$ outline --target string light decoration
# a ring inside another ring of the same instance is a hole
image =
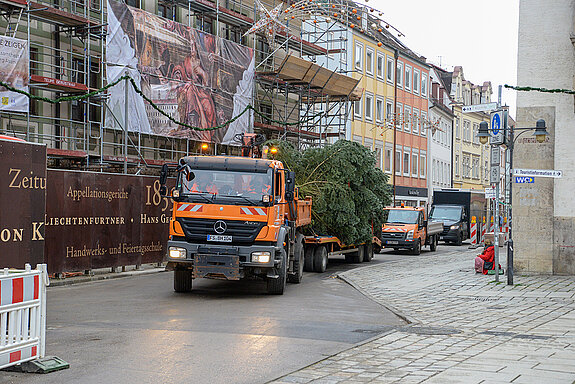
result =
[[[282,3],[269,12],[259,0],[255,0],[258,10],[259,19],[244,35],[263,32],[271,46],[275,38],[276,33],[280,31],[288,32],[290,21],[295,20],[317,24],[323,22],[327,23],[338,22],[367,35],[374,39],[378,46],[382,46],[383,31],[386,30],[400,38],[405,36],[401,31],[383,19],[383,12],[366,4],[370,0],[364,0],[365,4],[343,0],[336,1],[316,0],[299,0],[294,2],[282,9]]]

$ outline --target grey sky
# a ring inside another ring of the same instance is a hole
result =
[[[449,70],[458,65],[463,67],[465,78],[475,84],[481,84],[485,81],[491,81],[494,92],[491,101],[497,101],[497,86],[505,84],[516,85],[517,47],[519,0],[405,0],[396,2],[380,0],[358,0],[384,12],[383,19],[397,28],[406,36],[400,39],[412,50],[426,57],[428,61]],[[511,106],[511,115],[515,117],[516,92],[503,88],[503,103]]]

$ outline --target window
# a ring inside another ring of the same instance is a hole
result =
[[[460,139],[461,135],[460,125],[460,121],[459,118],[456,118],[455,122],[456,124],[456,128],[455,132],[456,136],[456,139]]]
[[[462,165],[463,169],[462,168],[463,177],[468,178],[470,177],[471,171],[470,157],[469,156],[464,154],[463,157]]]
[[[385,118],[388,124],[389,123],[393,123],[393,101],[388,99],[387,101],[386,99],[386,113]]]
[[[385,152],[384,164],[384,168],[385,172],[391,173],[392,152],[392,147],[386,143]]]
[[[365,98],[365,119],[371,121],[373,120],[373,115],[372,111],[373,107],[373,95],[369,94],[366,93]]]
[[[396,150],[395,163],[394,168],[395,166],[395,171],[396,175],[400,175],[401,173],[401,150]]]
[[[385,58],[384,55],[378,52],[377,55],[377,77],[381,79],[382,81],[384,78],[384,62]]]
[[[405,68],[405,69],[404,88],[407,90],[411,90],[411,83],[412,69],[411,67],[406,65]]]
[[[459,176],[459,155],[455,155],[455,166],[454,164],[455,170],[455,175],[458,176]]]
[[[158,11],[157,15],[168,19],[172,19],[174,15],[173,10],[173,6],[170,4],[159,2],[158,3]]]
[[[426,153],[425,151],[421,151],[420,154],[420,165],[419,163],[420,170],[419,174],[420,178],[425,178],[426,176]]]
[[[409,176],[410,168],[409,164],[410,162],[410,152],[408,148],[404,148],[403,157],[403,175],[405,176]]]
[[[393,83],[394,75],[394,58],[389,56],[387,56],[387,65],[386,78],[388,82]]]
[[[355,117],[361,120],[362,118],[362,101],[361,99],[357,101],[354,101],[353,105],[354,107],[354,117]]]
[[[397,128],[401,129],[402,125],[403,112],[403,108],[401,104],[398,103],[396,107],[396,112],[394,118],[394,123]]]
[[[426,136],[426,134],[427,130],[426,127],[429,127],[429,125],[427,121],[427,113],[423,111],[421,111],[421,120],[422,122],[420,132],[421,132],[421,136]]]
[[[419,156],[419,155],[418,151],[414,149],[412,152],[412,160],[411,158],[412,164],[412,177],[417,177],[418,175],[418,166],[419,160],[418,162]]]
[[[427,97],[427,76],[426,74],[422,74],[421,85],[421,96],[425,98]]]
[[[487,182],[489,179],[489,172],[488,161],[485,161],[484,172],[484,178]]]
[[[404,109],[404,129],[407,133],[408,132],[411,130],[411,107],[407,106],[405,106]]]
[[[372,49],[368,48],[366,50],[366,73],[372,75],[373,75],[373,68],[374,52]]]
[[[473,131],[472,142],[475,144],[479,144],[479,140],[477,136],[479,127],[479,124],[475,123],[473,125]]]
[[[479,172],[480,162],[479,157],[473,156],[472,163],[472,177],[475,179],[479,179]]]
[[[413,77],[413,91],[415,94],[419,94],[420,84],[420,74],[419,70],[415,70],[414,68]]]
[[[403,64],[399,62],[398,61],[397,68],[397,76],[396,74],[397,80],[396,78],[397,84],[400,88],[401,87],[403,82]]]
[[[376,146],[375,150],[376,162],[376,167],[379,169],[381,169],[382,165],[382,159],[383,151],[381,147]]]
[[[363,46],[361,43],[357,42],[355,44],[355,68],[359,70],[359,71],[363,71]]]
[[[414,134],[418,134],[419,132],[420,121],[419,110],[415,109],[413,111],[413,120],[412,129]]]
[[[125,0],[126,5],[138,8],[140,7],[139,2],[139,0]]]
[[[376,121],[380,123],[383,121],[384,117],[384,99],[380,97],[377,97],[376,100]]]
[[[469,142],[471,141],[471,132],[470,121],[468,120],[464,120],[463,131],[463,140]]]

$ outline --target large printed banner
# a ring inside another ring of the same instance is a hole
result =
[[[44,263],[44,223],[46,196],[46,164],[47,158],[45,145],[0,139],[0,268],[23,268],[27,262],[34,267],[39,263]]]
[[[49,272],[83,271],[98,268],[158,262],[165,256],[169,222],[171,215],[171,202],[159,195],[159,178],[141,176],[58,170],[49,170],[47,180],[47,202],[45,223],[45,251]]]
[[[19,39],[5,36],[0,36],[0,80],[10,86],[26,92],[29,92],[29,55],[28,44],[26,40]],[[0,110],[15,112],[28,112],[29,108],[29,101],[28,97],[19,93],[10,91],[3,87],[0,87]]]
[[[195,127],[207,128],[217,126],[240,114],[251,101],[255,69],[255,63],[253,49],[246,47],[129,6],[113,0],[108,1],[107,69],[108,84],[125,75],[130,75],[145,95],[174,119]],[[126,102],[128,107],[128,130],[175,137],[182,137],[225,144],[240,145],[232,140],[236,134],[249,131],[251,118],[251,111],[227,126],[214,131],[197,131],[177,125],[157,111],[132,89],[131,84],[126,91],[124,82],[111,88],[106,121],[107,126],[119,128],[124,124]]]

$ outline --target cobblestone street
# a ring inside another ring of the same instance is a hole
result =
[[[532,383],[574,383],[575,376],[575,277],[547,276],[515,276],[514,286],[508,286],[506,276],[500,276],[500,283],[495,283],[495,276],[476,274],[473,269],[473,259],[480,250],[459,249],[443,255],[427,254],[419,256],[406,256],[403,260],[359,268],[342,273],[339,277],[355,287],[364,294],[408,320],[410,325],[396,328],[392,331],[298,371],[278,379],[275,383],[387,383],[391,382],[412,383],[488,383],[493,382]],[[505,267],[505,255],[501,256],[500,264]]]

